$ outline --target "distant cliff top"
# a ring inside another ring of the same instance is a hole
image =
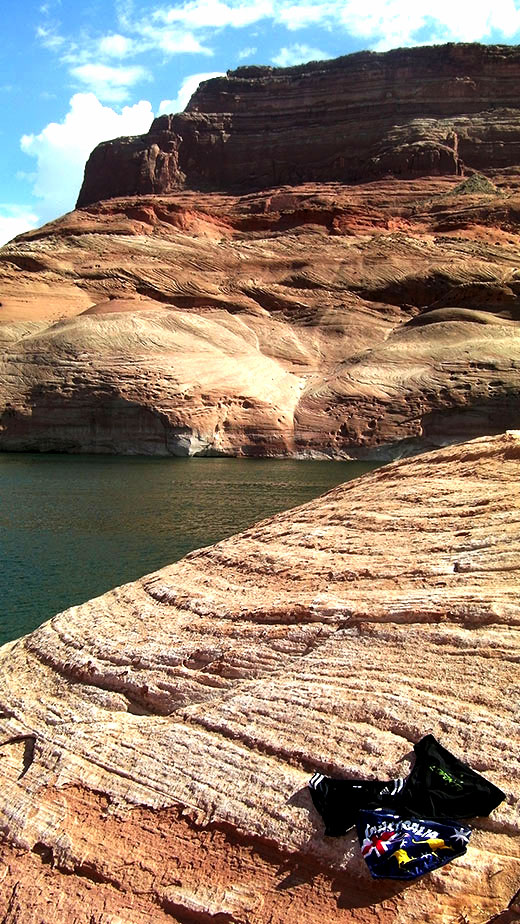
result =
[[[93,151],[86,166],[78,207],[100,200],[129,195],[163,194],[183,189],[246,191],[311,181],[336,181],[352,183],[383,176],[455,175],[513,167],[520,164],[520,46],[465,44],[448,44],[377,53],[368,51],[288,68],[246,66],[201,84],[183,113],[157,117],[146,135],[103,142]]]
[[[256,79],[264,77],[275,77],[311,75],[318,73],[328,73],[341,71],[355,71],[361,66],[372,65],[388,67],[407,65],[430,66],[438,66],[439,62],[459,64],[464,61],[472,62],[485,60],[489,62],[507,59],[511,60],[518,59],[520,52],[520,45],[489,45],[478,43],[445,43],[445,44],[393,49],[385,52],[378,52],[366,50],[330,59],[314,61],[286,67],[277,67],[266,65],[245,65],[232,70],[228,70],[225,78],[216,78],[205,83],[215,83],[226,79]]]

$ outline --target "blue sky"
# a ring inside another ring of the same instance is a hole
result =
[[[186,0],[173,3],[169,0],[23,0],[4,0],[3,34],[0,50],[1,157],[0,184],[0,245],[14,235],[49,220],[74,207],[88,153],[100,140],[147,131],[155,114],[182,110],[199,81],[245,64],[289,65],[313,59],[333,57],[366,48],[377,50],[448,41],[473,41],[515,43],[520,41],[520,0],[438,0],[434,5],[428,0]]]

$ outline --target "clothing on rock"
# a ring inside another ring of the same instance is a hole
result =
[[[407,778],[388,781],[337,779],[316,773],[309,782],[311,796],[315,806],[325,822],[327,836],[341,836],[356,823],[357,814],[360,809],[384,807],[407,816],[414,815],[441,818],[463,818],[487,815],[502,802],[505,796],[501,790],[441,746],[432,735],[427,735],[414,746],[416,757],[415,765]]]
[[[439,818],[466,818],[478,816],[487,816],[505,799],[505,794],[497,787],[460,760],[437,742],[433,735],[427,735],[414,745],[416,761],[399,797],[399,811]]]
[[[387,878],[403,880],[411,880],[439,868],[465,853],[471,832],[470,827],[453,822],[419,818],[403,819],[400,815],[382,810],[360,810],[356,824],[361,851],[373,878]]]
[[[404,779],[397,779],[388,781],[340,779],[335,779],[316,773],[309,782],[312,799],[325,824],[325,835],[332,837],[343,836],[356,822],[358,813],[361,808],[375,808],[383,806],[391,806],[394,798],[404,785]]]
[[[457,823],[456,819],[487,815],[503,801],[506,794],[438,743],[433,735],[427,735],[414,745],[415,763],[407,779],[398,778],[391,781],[336,779],[315,772],[309,783],[311,797],[325,824],[325,836],[340,837],[356,824],[363,854],[373,876],[402,879],[411,879],[437,868],[465,852],[471,831],[468,827]],[[419,829],[423,840],[417,839]]]

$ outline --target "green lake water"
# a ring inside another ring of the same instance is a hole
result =
[[[305,502],[340,483],[356,477],[376,467],[373,463],[213,459],[153,459],[140,457],[82,456],[35,454],[0,454],[0,644],[27,633],[57,612],[181,558],[187,552],[225,538],[270,515]]]

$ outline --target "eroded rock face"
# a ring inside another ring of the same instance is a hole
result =
[[[503,169],[520,163],[520,52],[517,46],[486,46],[471,43],[395,50],[382,54],[366,52],[290,68],[244,67],[201,84],[184,113],[156,118],[147,135],[104,142],[95,149],[88,161],[78,203],[80,207],[111,197],[154,193],[162,194],[183,188],[245,190],[320,181],[358,182],[379,176],[458,175],[467,170]]]
[[[0,919],[19,924],[35,924],[51,915],[56,924],[144,924],[151,921],[314,924],[318,921],[452,924],[515,920],[515,894],[520,886],[518,729],[519,661],[519,498],[520,433],[506,433],[397,463],[331,491],[318,500],[255,525],[241,535],[188,555],[183,561],[65,612],[0,652],[0,817],[2,869]],[[467,856],[411,885],[371,880],[352,835],[327,840],[305,787],[311,771],[379,779],[408,773],[412,743],[428,732],[506,791],[506,800],[489,819],[477,819]]]
[[[520,425],[519,178],[512,174],[460,187],[456,177],[382,181],[353,186],[318,184],[240,196],[193,193],[111,200],[75,212],[13,242],[0,250],[0,450],[40,450],[169,454],[222,453],[231,455],[390,458]]]

